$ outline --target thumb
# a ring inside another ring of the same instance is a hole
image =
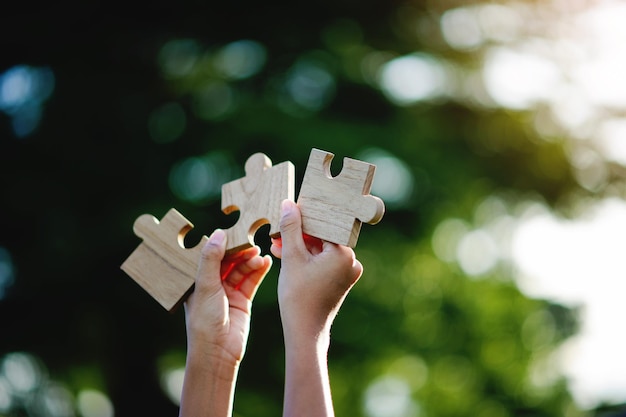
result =
[[[292,200],[284,200],[281,204],[281,213],[280,228],[282,244],[283,258],[286,253],[302,253],[307,250],[304,241],[302,231],[302,221],[300,212],[298,207]]]
[[[195,284],[195,290],[199,292],[210,293],[221,287],[220,270],[222,261],[225,255],[226,235],[223,230],[217,229],[211,235],[201,250],[201,257],[199,262],[198,271]]]

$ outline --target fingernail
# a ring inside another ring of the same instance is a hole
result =
[[[217,229],[210,235],[209,239],[211,242],[219,245],[223,243],[225,239],[225,232],[221,229]]]
[[[283,216],[289,214],[293,209],[293,202],[290,200],[286,200],[283,200],[281,204],[281,213]]]

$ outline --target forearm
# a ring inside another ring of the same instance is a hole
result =
[[[184,417],[230,417],[232,413],[235,385],[239,365],[223,359],[217,356],[208,355],[204,353],[188,352],[179,416]]]
[[[285,383],[283,417],[330,417],[334,416],[327,363],[327,355],[329,344],[329,332],[325,331],[320,334],[307,338],[285,337]]]

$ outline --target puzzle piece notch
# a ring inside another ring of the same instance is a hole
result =
[[[295,189],[295,166],[288,160],[272,167],[272,161],[264,153],[256,153],[249,157],[245,164],[245,177],[222,185],[222,210],[226,215],[236,211],[240,211],[240,216],[236,224],[230,228],[225,230],[227,237],[226,253],[230,254],[254,246],[254,235],[261,226],[270,223],[269,235],[274,238],[280,235],[279,225],[280,221],[280,204],[285,199],[294,199]]]
[[[334,178],[331,173],[330,168],[334,154],[313,148],[311,152],[298,199],[298,203],[302,214],[303,229],[304,233],[325,240],[354,248],[357,242],[362,223],[375,224],[381,220],[385,211],[384,202],[379,198],[369,194],[374,176],[376,165],[349,158],[344,158],[342,171]]]
[[[193,228],[193,224],[181,215],[177,210],[172,208],[166,214],[160,222],[153,215],[145,214],[137,218],[133,226],[134,233],[143,241],[120,267],[124,271],[167,310],[171,312],[175,311],[184,300],[192,288],[194,283],[201,250],[208,238],[203,235],[199,244],[192,248],[184,248],[184,236]]]

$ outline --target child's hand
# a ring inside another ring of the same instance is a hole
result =
[[[292,337],[300,337],[319,336],[322,332],[330,330],[330,326],[348,292],[361,276],[364,268],[356,258],[352,249],[303,235],[301,217],[298,206],[293,201],[285,200],[282,205],[281,238],[273,240],[271,251],[277,258],[282,258],[282,262],[278,285],[278,297],[282,322],[285,332],[286,343],[290,342]]]
[[[263,279],[271,267],[272,261],[269,255],[260,257],[260,249],[256,246],[224,258],[225,248],[225,232],[217,229],[203,248],[196,279],[194,292],[189,296],[185,304],[188,344],[188,348],[192,354],[198,349],[209,355],[225,355],[220,358],[238,364],[243,356],[248,335],[252,300]]]
[[[327,366],[327,353],[330,341],[330,328],[335,317],[348,292],[360,277],[363,271],[362,265],[356,258],[352,249],[303,235],[300,211],[294,202],[287,200],[282,203],[281,238],[274,240],[271,250],[274,255],[282,259],[278,285],[278,298],[285,343],[285,389],[283,417],[333,417],[334,413]]]
[[[215,230],[203,248],[196,278],[194,291],[185,302],[185,315],[188,342],[185,372],[179,417],[209,415],[217,417],[227,417],[232,415],[235,384],[239,366],[244,354],[249,330],[252,300],[263,279],[271,267],[272,261],[269,256],[261,257],[259,248],[255,247],[242,251],[235,255],[224,258],[226,234],[221,230]]]

